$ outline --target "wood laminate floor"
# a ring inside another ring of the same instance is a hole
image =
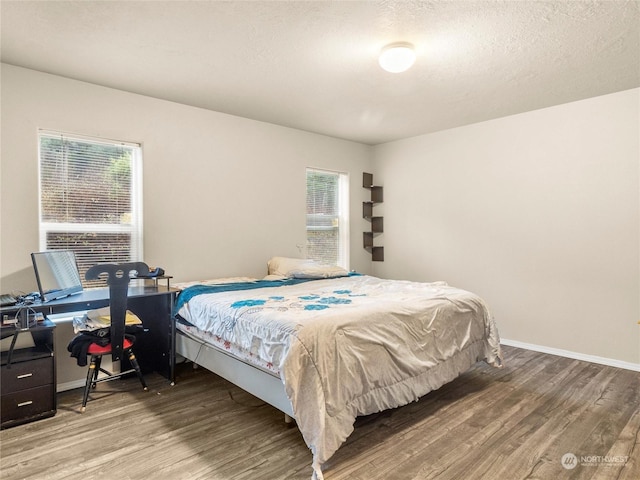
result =
[[[610,480],[640,480],[640,373],[504,346],[506,367],[498,370],[481,362],[451,383],[407,406],[357,419],[354,432],[324,467],[325,480],[467,480],[571,479]],[[79,389],[58,394],[58,412],[55,417],[1,431],[0,476],[2,480],[150,479],[157,480],[247,480],[310,479],[312,457],[296,427],[286,427],[281,413],[204,369],[193,370],[189,364],[178,368],[178,383],[173,387],[159,375],[148,375],[149,392],[142,392],[136,378],[100,384],[92,396],[85,414],[78,413],[82,395]]]

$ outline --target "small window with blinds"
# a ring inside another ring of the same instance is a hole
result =
[[[348,175],[344,173],[308,168],[306,172],[306,221],[307,243],[307,257],[324,264],[338,265],[348,269],[349,265],[348,184]]]
[[[104,282],[86,282],[84,275],[88,268],[98,263],[117,263],[142,260],[141,146],[137,144],[84,137],[53,132],[39,131],[40,207],[40,250],[68,249],[75,252],[84,287],[90,287]]]

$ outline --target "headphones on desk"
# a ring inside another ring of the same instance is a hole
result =
[[[17,305],[20,306],[26,306],[31,305],[37,301],[40,300],[40,294],[37,292],[31,292],[33,293],[23,295],[19,295],[17,298]]]

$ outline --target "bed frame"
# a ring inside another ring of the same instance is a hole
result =
[[[285,414],[285,422],[290,423],[294,417],[292,406],[286,395],[283,382],[279,377],[243,361],[227,352],[176,329],[175,340],[175,349],[176,353],[222,377],[246,391],[281,411]]]

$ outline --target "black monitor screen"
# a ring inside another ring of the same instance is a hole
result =
[[[80,292],[83,290],[74,252],[67,250],[53,250],[51,251],[32,253],[31,255],[39,290],[42,301],[48,301],[63,297]]]

